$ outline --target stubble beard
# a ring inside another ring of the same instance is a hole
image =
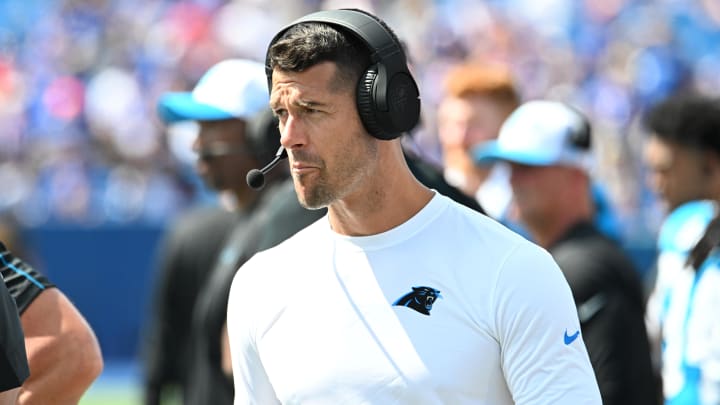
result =
[[[301,177],[293,175],[299,202],[306,209],[315,210],[327,207],[337,200],[341,199],[356,189],[361,182],[367,178],[373,164],[377,161],[378,153],[376,142],[366,134],[358,133],[353,135],[353,139],[358,141],[353,145],[349,143],[338,153],[339,158],[335,159],[336,167],[330,172],[324,161],[316,178],[307,180],[304,185]],[[299,187],[302,183],[306,191],[302,194]]]
[[[308,180],[316,183],[312,185],[305,185],[305,192],[301,192],[299,186],[303,181],[300,176],[293,176],[296,187],[296,191],[299,202],[304,208],[312,210],[320,209],[325,207],[334,200],[334,195],[330,192],[331,188],[327,184],[327,172],[325,168],[321,168],[316,180]]]

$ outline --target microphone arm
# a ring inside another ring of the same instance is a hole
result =
[[[264,185],[265,179],[265,174],[271,170],[282,160],[288,157],[287,153],[284,147],[280,146],[274,157],[267,165],[260,169],[253,169],[248,172],[246,177],[246,181],[249,186],[254,189],[257,190],[261,189]]]

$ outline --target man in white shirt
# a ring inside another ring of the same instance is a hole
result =
[[[298,200],[307,208],[328,207],[328,215],[275,248],[259,253],[238,271],[232,285],[227,317],[237,404],[351,404],[358,403],[381,404],[601,404],[600,396],[583,341],[569,286],[548,253],[490,219],[457,204],[420,184],[411,174],[405,162],[398,137],[416,125],[420,107],[417,87],[407,68],[404,52],[393,32],[377,18],[359,10],[334,10],[307,15],[280,32],[271,43],[266,65],[271,93],[271,106],[280,121],[281,143],[286,150]]]

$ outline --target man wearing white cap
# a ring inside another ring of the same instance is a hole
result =
[[[476,151],[475,157],[478,164],[489,164],[498,161],[508,162],[511,169],[510,182],[520,219],[536,242],[550,251],[569,283],[578,311],[581,329],[605,405],[620,404],[656,404],[656,391],[644,321],[644,298],[639,278],[630,261],[615,242],[603,235],[593,223],[595,215],[591,189],[590,173],[592,168],[591,129],[589,122],[580,112],[562,103],[547,101],[531,101],[522,105],[511,114],[501,128],[499,137]]]
[[[287,171],[277,170],[267,175],[267,185],[261,192],[251,189],[246,182],[246,173],[272,157],[280,146],[277,124],[268,107],[269,98],[263,64],[254,61],[231,59],[220,62],[209,69],[191,92],[168,93],[158,101],[158,114],[165,123],[196,121],[200,130],[192,147],[198,155],[197,170],[209,186],[222,193],[230,214],[219,212],[191,214],[189,218],[181,220],[169,236],[162,253],[156,292],[155,317],[146,347],[146,404],[161,404],[161,393],[172,384],[180,385],[183,404],[232,404],[233,388],[228,375],[229,367],[223,367],[223,359],[229,359],[226,344],[225,326],[228,291],[236,270],[257,251],[273,246],[321,216],[322,212],[305,210],[297,202],[291,182],[286,181]]]

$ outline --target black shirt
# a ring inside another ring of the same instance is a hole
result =
[[[577,306],[582,335],[598,382],[604,405],[625,404],[641,405],[646,404],[656,404],[656,382],[651,365],[650,350],[644,320],[644,297],[639,277],[630,260],[616,243],[603,235],[591,223],[578,223],[549,249],[567,279]]]
[[[485,214],[484,210],[475,198],[466,195],[462,191],[446,182],[444,178],[443,173],[434,166],[424,161],[420,158],[409,153],[405,152],[405,158],[410,170],[419,181],[427,187],[433,189],[442,194],[463,205],[481,213]]]
[[[179,387],[181,392],[185,392],[188,371],[191,366],[190,352],[191,348],[190,334],[192,314],[200,290],[209,278],[211,269],[227,237],[237,222],[237,215],[219,207],[204,207],[190,211],[182,216],[166,234],[158,251],[158,263],[152,302],[150,321],[146,326],[143,350],[145,389],[145,405],[158,405],[161,401],[162,392],[169,387]]]
[[[14,299],[18,309],[19,314],[22,314],[38,295],[45,289],[55,287],[48,279],[22,260],[16,257],[0,241],[0,272],[11,295]]]
[[[4,283],[0,283],[0,392],[9,390],[20,386],[29,375],[29,370],[27,361],[23,334],[16,305]]]

